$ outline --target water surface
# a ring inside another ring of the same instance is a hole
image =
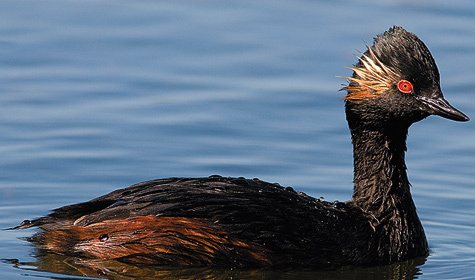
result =
[[[393,25],[400,25],[417,34],[428,45],[439,66],[442,88],[451,104],[474,118],[475,4],[470,1],[447,2],[443,1],[312,1],[52,1],[3,1],[0,13],[0,169],[0,228],[9,228],[24,220],[47,214],[50,209],[90,199],[118,188],[149,179],[176,176],[205,176],[212,175],[256,177],[330,200],[349,200],[352,192],[352,150],[339,90],[346,81],[335,76],[351,74],[345,67],[356,62],[356,57],[375,36]],[[112,272],[136,271],[130,275],[194,278],[205,275],[216,278],[300,279],[471,279],[475,273],[474,218],[475,122],[457,123],[434,116],[411,127],[408,142],[407,164],[414,198],[430,244],[430,257],[386,267],[328,272],[296,271],[177,270],[128,267],[110,264]],[[0,231],[0,274],[6,279],[41,278],[75,278],[71,275],[102,277],[95,271],[91,274],[74,267],[69,259],[56,256],[35,257],[33,247],[21,238],[33,235],[34,230]]]

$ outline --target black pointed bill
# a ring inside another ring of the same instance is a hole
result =
[[[470,120],[469,117],[449,104],[445,99],[441,97],[437,98],[431,98],[420,96],[419,95],[418,100],[419,100],[433,110],[432,114],[438,115],[442,117],[457,121],[466,121]]]

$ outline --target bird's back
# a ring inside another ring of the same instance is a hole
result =
[[[43,229],[34,239],[43,248],[60,254],[84,256],[102,259],[118,259],[130,262],[182,265],[264,266],[284,265],[297,266],[338,266],[349,261],[343,254],[351,254],[352,248],[341,240],[349,240],[341,235],[351,234],[351,225],[361,227],[358,221],[362,216],[346,204],[324,202],[288,188],[256,179],[226,178],[219,176],[212,176],[205,178],[170,178],[143,182],[124,189],[120,189],[90,201],[56,209],[48,216],[25,223],[21,227],[39,226]]]

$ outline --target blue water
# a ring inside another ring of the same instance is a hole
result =
[[[352,150],[339,90],[346,81],[335,76],[351,74],[345,67],[356,63],[356,57],[375,36],[393,25],[401,25],[418,35],[429,47],[439,66],[442,89],[450,103],[475,119],[475,3],[471,1],[262,1],[52,1],[1,1],[0,17],[0,228],[9,228],[23,220],[47,214],[50,209],[90,199],[118,188],[149,179],[174,176],[205,176],[212,175],[257,177],[331,200],[349,200],[352,192]],[[290,279],[350,279],[349,275],[358,279],[473,279],[475,272],[475,172],[475,122],[457,123],[437,117],[431,117],[411,127],[408,142],[407,164],[415,202],[430,244],[431,254],[426,260],[379,268],[321,273],[302,271],[271,272],[267,271],[236,272],[224,271],[212,272],[223,278]],[[23,239],[35,231],[0,231],[0,274],[3,279],[79,279],[68,274],[89,275],[78,271],[54,270],[47,261],[35,259],[33,247]],[[199,278],[201,271],[191,271],[180,279]]]

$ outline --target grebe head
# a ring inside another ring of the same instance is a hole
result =
[[[423,42],[414,34],[407,31],[401,27],[394,27],[375,38],[374,42],[359,59],[358,63],[353,67],[348,67],[354,71],[352,77],[346,77],[350,84],[343,89],[348,92],[345,98],[347,113],[363,122],[374,123],[401,122],[409,125],[431,115],[438,115],[455,121],[469,121],[468,117],[448,103],[444,98],[441,90],[439,73],[435,62],[430,52]]]

